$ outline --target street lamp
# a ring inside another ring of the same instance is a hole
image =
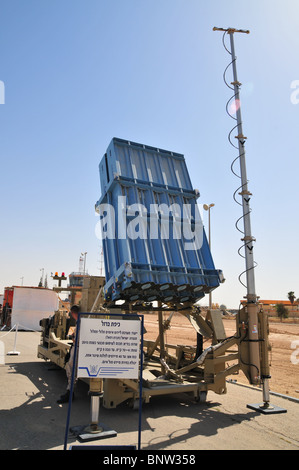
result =
[[[208,211],[208,233],[209,247],[211,251],[211,232],[210,215],[210,209],[216,205],[213,203],[209,204],[210,205],[204,204],[203,206],[204,210]],[[209,309],[213,308],[212,307],[212,295],[210,291],[209,296]]]

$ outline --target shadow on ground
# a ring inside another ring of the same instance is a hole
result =
[[[20,405],[13,408],[0,411],[0,450],[7,450],[16,449],[23,450],[42,450],[51,449],[63,446],[67,420],[68,404],[58,405],[57,400],[64,391],[66,385],[65,370],[54,368],[50,363],[38,362],[9,364],[7,374],[22,374],[27,377],[34,386],[35,392],[27,392]],[[167,449],[169,445],[179,444],[195,436],[213,436],[222,428],[226,428],[243,421],[248,421],[256,416],[257,412],[248,412],[244,414],[227,414],[222,411],[219,403],[210,401],[204,404],[195,403],[187,394],[180,394],[167,396],[153,397],[149,403],[142,406],[142,420],[141,449],[147,450]],[[123,433],[136,432],[136,443],[137,439],[139,414],[126,404],[122,404],[115,409],[100,408],[100,422],[115,430],[120,438]],[[90,399],[88,395],[88,385],[79,380],[75,388],[75,399],[72,404],[70,423],[70,427],[75,426],[88,425],[90,416]],[[175,417],[176,428],[165,432],[165,422],[168,416]],[[75,437],[69,432],[68,437],[68,445],[75,441]],[[109,445],[116,445],[115,440],[109,439]],[[125,441],[127,437],[123,436],[122,443],[131,444]],[[103,445],[104,440],[94,442]],[[161,417],[165,421],[161,427]]]

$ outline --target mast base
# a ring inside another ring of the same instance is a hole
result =
[[[271,405],[270,403],[263,403],[261,404],[247,404],[247,408],[257,411],[263,414],[274,414],[285,413],[288,411],[284,408],[282,408],[275,405]]]

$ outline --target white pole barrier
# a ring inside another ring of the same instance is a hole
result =
[[[18,322],[15,326],[16,330],[15,331],[15,336],[14,347],[13,351],[10,351],[6,354],[9,355],[18,355],[21,353],[18,351],[16,351],[16,344],[17,338],[18,326]]]

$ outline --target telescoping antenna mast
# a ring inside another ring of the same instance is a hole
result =
[[[246,138],[243,134],[241,112],[240,94],[239,91],[241,84],[238,80],[237,74],[236,59],[234,43],[234,33],[242,33],[249,34],[249,30],[244,30],[232,28],[222,28],[214,27],[213,31],[221,31],[230,36],[231,54],[231,62],[233,73],[233,85],[238,135],[237,133],[240,167],[240,174],[241,184],[239,193],[242,198],[242,203],[244,230],[244,235],[243,239],[245,251],[246,283],[247,294],[245,297],[247,300],[245,307],[248,313],[248,335],[249,347],[250,369],[250,381],[254,386],[262,383],[263,391],[263,404],[251,405],[247,406],[260,411],[271,413],[281,412],[286,411],[270,404],[269,391],[269,367],[268,352],[266,347],[259,347],[262,343],[266,344],[268,341],[266,328],[260,328],[263,331],[259,331],[259,314],[258,298],[256,294],[254,269],[255,265],[253,249],[253,243],[255,240],[251,232],[250,205],[249,203],[251,194],[248,189],[248,185],[245,155],[245,144]]]

